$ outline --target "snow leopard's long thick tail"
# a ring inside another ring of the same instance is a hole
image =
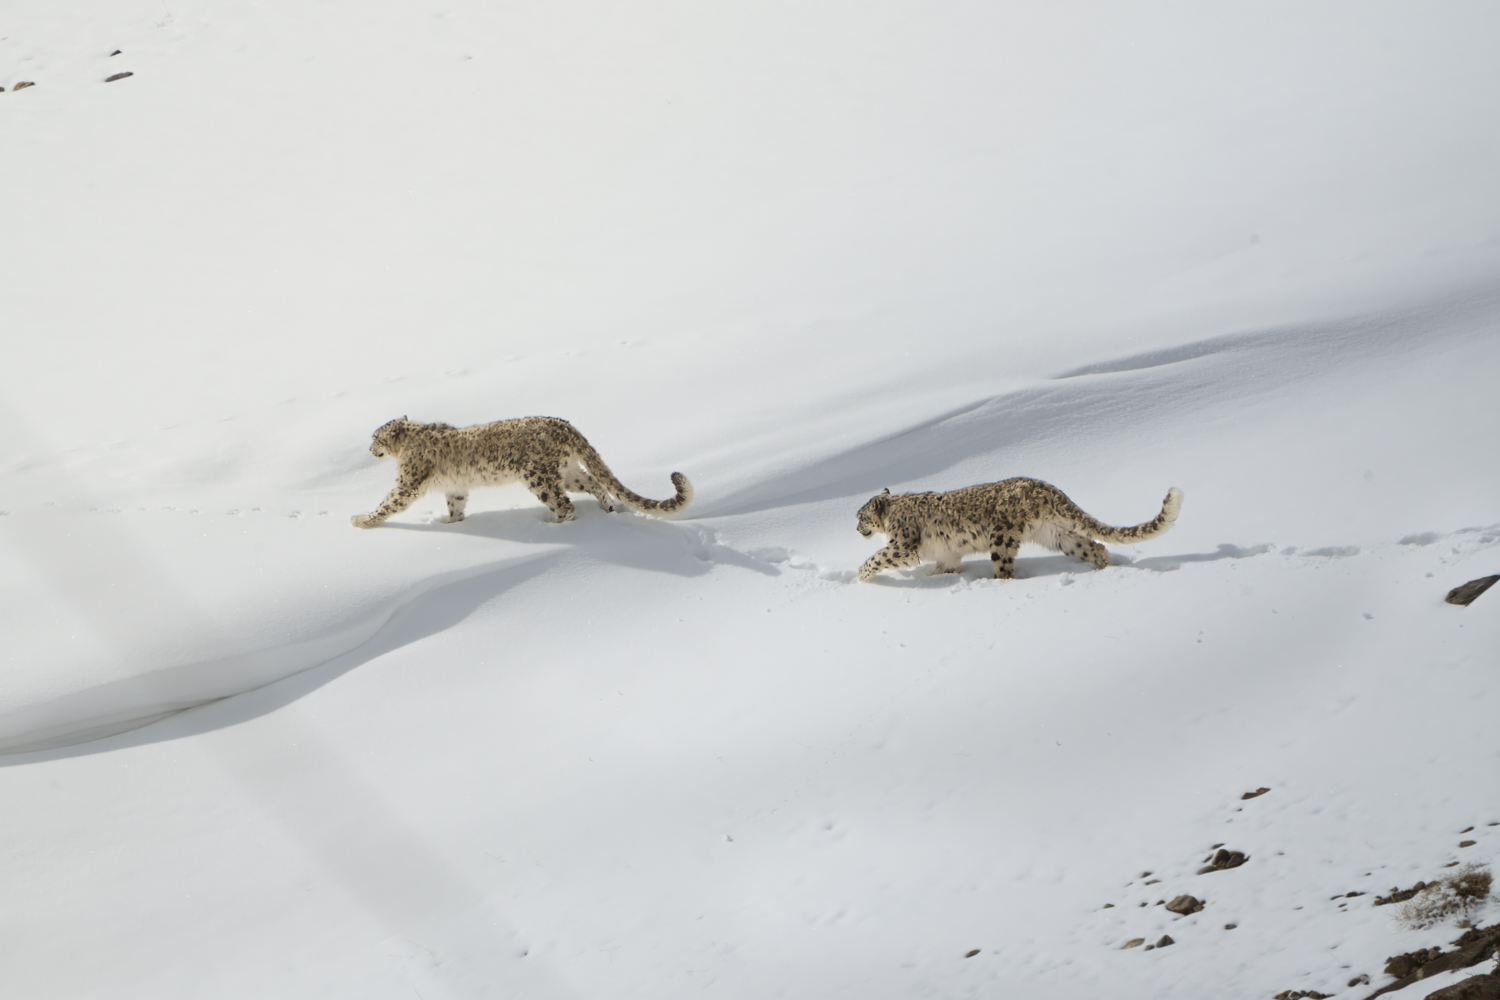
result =
[[[653,516],[665,516],[686,508],[693,499],[693,488],[686,476],[679,472],[671,472],[671,480],[677,493],[668,500],[655,500],[640,496],[623,485],[592,447],[584,440],[578,449],[588,470],[605,485],[611,495],[636,511]]]
[[[1129,544],[1149,540],[1164,534],[1172,528],[1178,518],[1184,494],[1177,488],[1171,488],[1166,495],[1160,513],[1150,521],[1131,527],[1113,527],[1098,521],[1071,503],[1072,511],[1067,512],[1073,521],[1074,530],[1088,537],[1115,544]]]

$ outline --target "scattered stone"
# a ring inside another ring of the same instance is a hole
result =
[[[1409,889],[1403,890],[1393,886],[1390,895],[1383,897],[1377,895],[1372,905],[1379,906],[1403,902],[1413,897],[1427,887],[1428,883],[1420,881]]]
[[[35,83],[31,81],[23,81],[15,84],[12,89],[13,91],[17,91],[35,86]]]
[[[1152,944],[1145,945],[1144,951],[1148,951],[1153,950],[1156,946]]]
[[[1259,787],[1258,789],[1252,792],[1247,792],[1241,795],[1241,800],[1247,800],[1255,798],[1267,793],[1272,789],[1265,787]]]
[[[1360,985],[1366,985],[1370,983],[1370,978],[1368,974],[1362,974],[1350,980],[1347,984],[1348,987],[1352,987]]]
[[[1250,858],[1242,852],[1225,850],[1220,848],[1212,857],[1208,864],[1198,870],[1196,874],[1200,875],[1216,871],[1227,870],[1241,866]]]
[[[1122,946],[1120,950],[1125,950],[1137,947],[1145,943],[1145,938],[1136,938],[1128,941]]]
[[[1176,897],[1166,904],[1166,910],[1176,913],[1186,916],[1200,911],[1206,907],[1204,902],[1190,895],[1183,894]]]
[[[1476,841],[1472,840],[1466,840],[1460,842],[1458,846],[1461,848],[1465,848],[1476,845]]]
[[[117,49],[109,53],[110,57],[121,54],[121,50]]]
[[[1426,1000],[1500,1000],[1500,976],[1489,974],[1474,976],[1427,995]]]
[[[1468,833],[1475,829],[1472,825],[1459,832],[1461,834]]]
[[[1487,577],[1472,580],[1450,591],[1445,598],[1446,602],[1454,605],[1465,606],[1470,604],[1498,581],[1500,581],[1500,575],[1492,575]]]
[[[1107,903],[1101,908],[1114,908],[1114,904],[1111,904]]]
[[[1288,990],[1274,996],[1274,1000],[1318,1000],[1328,1000],[1332,995],[1310,990],[1305,991],[1301,990],[1296,991]]]
[[[1155,948],[1163,948],[1175,944],[1174,939],[1167,935],[1163,935],[1155,944]]]
[[[106,78],[104,82],[112,82],[133,76],[133,72],[128,71],[114,74]]]
[[[1161,880],[1156,879],[1152,879],[1144,883],[1146,885],[1158,884]]]
[[[974,957],[980,954],[980,949],[973,949],[969,951],[963,956],[967,959]]]
[[[1232,923],[1224,925],[1224,929],[1229,930],[1236,929],[1238,924]]]

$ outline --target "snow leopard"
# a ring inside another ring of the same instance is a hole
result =
[[[1079,508],[1059,489],[1043,481],[1019,477],[952,491],[894,495],[887,489],[867,502],[857,513],[857,530],[867,538],[878,531],[888,537],[888,544],[860,566],[859,579],[867,583],[883,570],[914,566],[927,559],[936,561],[935,573],[957,572],[964,555],[988,550],[997,579],[1014,579],[1014,557],[1022,543],[1031,542],[1089,562],[1101,569],[1111,564],[1109,552],[1093,538],[1122,545],[1147,540],[1165,534],[1177,520],[1183,497],[1181,490],[1170,488],[1157,517],[1135,527],[1117,528],[1101,523]]]
[[[477,486],[496,486],[522,480],[559,523],[573,520],[576,511],[567,493],[591,493],[605,511],[615,511],[621,505],[649,515],[662,516],[683,510],[693,499],[693,487],[679,471],[670,474],[677,493],[668,500],[652,500],[636,494],[622,485],[581,433],[565,419],[531,416],[459,428],[445,423],[416,423],[404,417],[389,421],[373,432],[370,452],[378,458],[392,456],[398,461],[397,484],[374,512],[352,517],[351,524],[368,529],[405,509],[429,491],[444,491],[449,515],[441,523],[462,522],[470,488]]]

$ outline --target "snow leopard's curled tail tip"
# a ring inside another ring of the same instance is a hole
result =
[[[1180,489],[1174,487],[1169,489],[1163,503],[1162,517],[1166,525],[1174,524],[1178,517],[1181,507],[1184,495]]]
[[[676,490],[676,496],[660,504],[660,511],[665,514],[681,511],[691,504],[694,494],[693,486],[686,476],[679,472],[673,472],[670,478]]]
[[[1169,489],[1163,502],[1162,510],[1156,518],[1141,527],[1140,532],[1140,540],[1145,540],[1164,534],[1172,528],[1177,520],[1179,515],[1184,495],[1180,489],[1174,487]]]

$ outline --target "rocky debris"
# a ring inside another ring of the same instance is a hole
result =
[[[1368,974],[1362,974],[1350,980],[1347,984],[1348,987],[1352,987],[1360,985],[1366,985],[1370,982],[1370,978]]]
[[[1287,990],[1275,996],[1274,1000],[1308,1000],[1327,1000],[1334,995],[1326,994],[1311,990],[1296,990],[1298,991]]]
[[[1121,950],[1125,950],[1137,947],[1145,943],[1145,938],[1135,938],[1126,942],[1121,948]]]
[[[1114,904],[1110,903],[1106,903],[1102,908],[1114,908]]]
[[[1404,977],[1437,958],[1441,953],[1441,948],[1435,946],[1430,948],[1402,954],[1388,958],[1384,970],[1386,974],[1399,978]]]
[[[1455,950],[1444,953],[1436,947],[1396,956],[1388,960],[1385,970],[1387,974],[1400,976],[1397,980],[1370,994],[1366,1000],[1401,989],[1421,980],[1440,973],[1472,967],[1494,954],[1500,939],[1500,923],[1487,927],[1470,929],[1454,942]]]
[[[1225,930],[1229,930],[1236,929],[1238,925],[1234,923],[1230,923],[1223,926]]]
[[[1361,896],[1367,893],[1361,891],[1351,891],[1344,894],[1339,894],[1329,898],[1335,900],[1345,898],[1352,898]]]
[[[17,91],[35,86],[35,83],[31,81],[23,81],[15,84],[12,89],[13,91]]]
[[[110,57],[121,54],[122,50],[116,49],[109,54]]]
[[[1392,887],[1390,896],[1376,896],[1372,905],[1379,906],[1403,902],[1413,897],[1426,888],[1428,883],[1419,880],[1411,889],[1402,890],[1396,887]]]
[[[1465,606],[1470,604],[1497,582],[1500,582],[1500,575],[1492,575],[1470,581],[1451,590],[1445,597],[1446,602],[1454,605]]]
[[[104,82],[112,82],[133,76],[133,72],[127,71],[114,74],[106,78]]]
[[[1471,977],[1430,994],[1424,1000],[1500,1000],[1500,977],[1492,974]]]
[[[1468,848],[1466,847],[1474,846],[1477,842],[1473,840],[1465,840],[1460,842],[1458,846],[1461,848]]]
[[[1205,902],[1190,895],[1183,894],[1177,896],[1164,905],[1168,911],[1186,916],[1200,911],[1205,908]]]
[[[1242,852],[1220,848],[1216,853],[1204,859],[1207,864],[1198,870],[1196,874],[1202,875],[1210,872],[1226,870],[1241,866],[1250,858]]]
[[[1159,948],[1163,948],[1175,944],[1174,939],[1167,935],[1163,935],[1155,944],[1154,947]]]
[[[1268,793],[1271,789],[1266,787],[1259,787],[1255,791],[1243,793],[1240,800],[1249,800]]]
[[[965,959],[974,957],[980,954],[980,949],[973,949],[969,951],[964,955]]]

